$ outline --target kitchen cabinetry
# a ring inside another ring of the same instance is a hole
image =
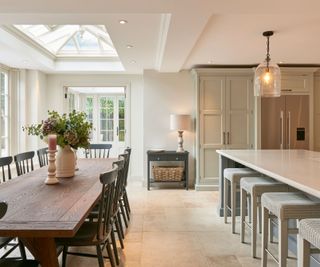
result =
[[[253,69],[194,69],[197,94],[197,158],[199,159],[197,163],[197,170],[196,189],[200,190],[217,189],[219,181],[219,159],[216,149],[242,149],[253,148]]]

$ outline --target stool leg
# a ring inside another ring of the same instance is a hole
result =
[[[235,234],[236,216],[236,192],[237,194],[236,189],[236,183],[232,182],[231,183],[231,208],[232,224],[232,233]]]
[[[241,226],[240,234],[240,238],[242,243],[244,243],[245,235],[245,220],[247,209],[246,200],[247,202],[247,192],[243,189],[241,187],[241,191],[240,194],[241,196],[240,201],[241,211],[240,209],[241,217],[241,221],[240,228]]]
[[[298,234],[298,267],[309,267],[310,265],[310,243],[306,240],[301,237],[302,236]]]
[[[261,255],[262,259],[261,264],[262,267],[267,267],[267,253],[266,249],[268,249],[268,227],[269,219],[268,221],[269,214],[268,210],[264,207],[262,205],[262,223],[263,221],[262,228],[262,251]]]
[[[288,252],[288,220],[279,219],[279,261],[279,267],[286,267]]]
[[[251,212],[252,216],[251,231],[251,254],[254,259],[256,256],[256,246],[257,228],[257,198],[255,194],[253,193],[251,196],[251,207],[252,211]]]
[[[225,224],[227,223],[227,219],[228,209],[227,210],[228,202],[228,193],[229,195],[228,181],[225,177],[224,179],[224,220]]]

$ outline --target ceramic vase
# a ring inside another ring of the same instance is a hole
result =
[[[69,145],[67,145],[62,148],[59,145],[56,160],[56,177],[61,178],[73,177],[75,174],[75,154],[74,152]]]

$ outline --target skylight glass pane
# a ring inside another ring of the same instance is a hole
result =
[[[29,28],[28,31],[29,29],[30,33],[37,37],[49,31],[48,28],[43,25],[34,25],[34,26]]]
[[[77,51],[77,48],[75,43],[73,39],[71,39],[62,47],[61,51],[67,52],[68,51]]]
[[[76,39],[79,45],[79,49],[83,51],[93,51],[100,52],[100,48],[98,42],[97,37],[86,31],[82,32],[84,33],[78,32],[76,35]]]

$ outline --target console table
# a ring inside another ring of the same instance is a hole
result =
[[[147,161],[148,169],[147,180],[148,184],[147,185],[149,191],[150,189],[150,185],[153,184],[180,184],[184,185],[185,189],[188,190],[188,162],[189,152],[187,151],[182,152],[170,151],[163,151],[159,152],[151,150],[147,151]],[[160,162],[158,161],[179,162],[184,162],[184,176],[182,180],[177,182],[167,181],[157,182],[152,179],[151,180],[150,170],[151,170],[150,166],[152,162]]]

